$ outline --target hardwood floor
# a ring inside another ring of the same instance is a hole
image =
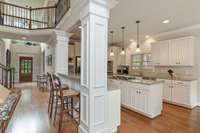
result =
[[[42,92],[37,88],[35,83],[26,83],[24,84],[19,85],[15,86],[22,89],[22,95],[18,105],[17,106],[16,110],[10,122],[6,131],[6,133],[57,133],[58,125],[58,121],[57,119],[56,127],[53,126],[53,118],[52,121],[49,117],[48,112],[48,92]],[[63,124],[63,133],[76,133],[77,129],[72,124],[69,126]]]
[[[167,104],[164,104],[164,109],[162,115],[152,120],[140,115],[136,113],[123,108],[121,114],[122,118],[121,125],[119,128],[119,133],[200,133],[200,106],[192,110],[187,109]],[[49,118],[47,111],[48,99],[48,93],[39,91],[36,87],[36,84],[31,83],[27,84],[22,84],[17,87],[22,89],[22,96],[14,114],[8,126],[6,133],[57,133],[57,123],[55,128],[52,121]],[[63,125],[63,133],[76,133],[77,131],[74,125]]]

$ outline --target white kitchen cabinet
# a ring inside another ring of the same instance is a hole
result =
[[[188,37],[186,38],[174,39],[170,41],[169,46],[169,61],[170,65],[175,66],[193,66],[194,64],[194,44],[193,39],[192,37]]]
[[[152,46],[152,60],[154,65],[157,66],[165,66],[169,65],[169,41],[159,41],[161,42],[154,43]]]
[[[172,89],[172,102],[178,103],[186,105],[189,105],[190,104],[189,100],[190,102],[189,98],[190,99],[189,95],[190,93],[190,86],[185,86],[184,83],[182,84],[175,84],[173,88]]]
[[[167,80],[163,86],[163,99],[166,101],[171,101],[172,99],[172,87],[174,86],[171,85],[171,81],[168,82]]]
[[[142,114],[150,118],[153,118],[161,114],[162,106],[162,84],[163,83],[150,85],[138,84],[126,81],[118,80],[119,84],[120,82],[119,86],[121,89],[121,103],[123,107],[127,108]]]
[[[154,66],[193,66],[194,64],[194,38],[192,37],[186,37],[182,38],[174,39],[172,40],[160,41],[153,44],[152,45],[152,58]]]
[[[149,95],[147,91],[142,89],[135,89],[135,95],[134,93],[135,97],[135,100],[134,98],[135,104],[135,106],[134,107],[138,110],[142,112],[147,112],[148,111],[147,107],[148,109],[148,95]]]
[[[197,106],[197,81],[175,81],[165,80],[163,91],[163,99],[166,103],[167,102],[178,105],[189,108],[193,108],[193,107]]]

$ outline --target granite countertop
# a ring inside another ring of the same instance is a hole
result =
[[[68,79],[74,80],[78,82],[79,84],[80,82],[80,74],[71,74],[67,75],[65,74],[59,73],[57,74]],[[109,91],[117,90],[120,89],[112,80],[108,79],[107,82],[107,87]]]
[[[174,79],[173,80],[177,81],[175,80],[180,81],[189,81],[187,82],[198,80],[195,78],[183,78],[179,77]],[[158,79],[162,79],[171,80],[171,78],[169,77],[162,77]]]

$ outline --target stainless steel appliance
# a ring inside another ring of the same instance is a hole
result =
[[[125,65],[121,65],[117,67],[117,74],[129,74],[129,66]]]
[[[109,74],[113,74],[113,61],[108,61],[107,64],[107,73]]]

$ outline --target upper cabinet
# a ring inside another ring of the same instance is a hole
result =
[[[152,44],[152,59],[155,67],[156,66],[193,66],[194,64],[194,41],[193,37],[184,37],[186,38],[182,38],[170,40],[158,42],[154,44]]]
[[[186,37],[188,38],[175,39],[170,41],[171,43],[169,45],[169,61],[170,65],[183,66],[193,66],[194,64],[194,44],[193,40],[195,40],[191,37]]]
[[[154,43],[152,46],[152,60],[154,65],[159,66],[167,66],[169,63],[169,51],[168,53],[169,49],[168,51],[169,47],[169,41],[159,41],[161,42]]]

